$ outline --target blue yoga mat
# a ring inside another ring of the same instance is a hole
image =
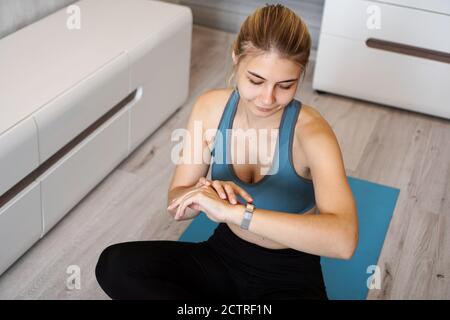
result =
[[[330,299],[337,300],[347,299],[358,300],[366,299],[369,290],[367,284],[368,278],[372,276],[374,271],[370,266],[377,265],[378,260],[390,222],[400,190],[390,187],[355,178],[347,177],[357,204],[359,225],[359,239],[358,246],[352,259],[345,260],[322,257],[321,262],[327,293]],[[210,220],[202,213],[194,219],[178,241],[199,242],[207,240],[218,224]]]

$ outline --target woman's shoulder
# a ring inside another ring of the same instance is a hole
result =
[[[318,110],[311,106],[303,105],[296,125],[295,134],[295,139],[300,149],[306,160],[306,165],[311,172],[313,166],[317,166],[318,163],[323,163],[322,159],[339,159],[340,149],[338,140],[331,126]]]
[[[210,89],[202,93],[200,99],[202,99],[208,106],[205,107],[210,107],[215,104],[222,104],[226,103],[230,96],[233,91],[233,88],[217,88],[215,89]]]
[[[198,113],[204,122],[205,129],[212,128],[217,128],[225,108],[227,102],[234,88],[219,88],[217,89],[211,89],[204,92],[199,96],[198,101]]]
[[[334,133],[331,126],[328,122],[317,109],[309,105],[303,104],[296,124],[296,137],[303,145],[307,142],[318,136],[327,137],[334,137]]]

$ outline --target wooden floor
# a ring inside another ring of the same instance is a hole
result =
[[[331,124],[339,140],[347,169],[347,175],[398,188],[401,190],[397,204],[379,261],[382,278],[381,289],[369,291],[368,299],[450,299],[450,133],[450,121],[329,94],[318,95],[310,88],[314,61],[312,61],[296,98],[316,108]],[[188,116],[197,96],[208,89],[227,86],[225,80],[231,67],[230,47],[235,35],[194,25],[189,98],[182,107],[93,190],[45,236],[0,277],[0,299],[108,299],[95,281],[94,268],[100,252],[108,245],[119,242],[155,239],[177,239],[191,221],[173,222],[166,212],[166,192],[174,167],[169,160],[171,148],[175,143],[170,140],[172,130],[185,126]],[[79,266],[81,271],[81,288],[71,290],[66,286],[67,268],[72,265]]]

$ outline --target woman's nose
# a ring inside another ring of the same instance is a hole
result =
[[[264,104],[264,106],[271,106],[275,100],[273,94],[274,96],[273,88],[267,87],[264,90],[262,101]]]

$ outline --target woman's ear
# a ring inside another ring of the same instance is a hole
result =
[[[233,64],[236,65],[237,63],[237,59],[235,54],[233,50],[232,52],[232,56]]]

